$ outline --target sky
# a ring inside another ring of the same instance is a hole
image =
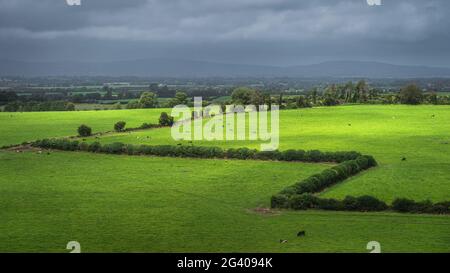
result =
[[[0,59],[28,61],[105,61],[162,58],[198,60],[229,63],[287,66],[338,60],[353,60],[386,62],[396,64],[406,64],[450,67],[450,0],[382,0],[382,6],[371,6],[364,0],[81,0],[81,6],[69,6],[65,0],[0,0]]]

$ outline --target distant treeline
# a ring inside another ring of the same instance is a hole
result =
[[[9,102],[6,106],[5,104],[3,111],[8,112],[29,112],[52,111],[75,111],[75,106],[73,103],[64,101],[53,101],[39,102],[33,101],[25,102],[19,101]]]
[[[251,104],[256,105],[266,104],[270,107],[274,104],[279,105],[281,109],[292,109],[319,106],[332,106],[344,104],[421,104],[450,105],[450,95],[441,95],[432,91],[425,91],[414,84],[406,85],[396,92],[386,92],[380,89],[371,87],[366,81],[362,80],[355,83],[351,81],[343,84],[331,84],[324,88],[316,88],[293,95],[289,92],[281,92],[277,94],[270,91],[247,87],[206,89],[196,93],[190,93],[171,89],[166,86],[155,84],[149,86],[150,91],[134,92],[116,90],[107,86],[103,87],[102,92],[72,93],[65,92],[57,93],[33,93],[28,96],[19,95],[11,91],[0,92],[0,105],[4,105],[3,110],[8,112],[21,111],[71,111],[76,109],[72,104],[89,103],[100,103],[116,104],[112,109],[161,108],[166,108],[181,104],[193,106],[193,96],[202,96],[205,106],[212,101],[217,104],[225,105],[234,104],[247,105]]]

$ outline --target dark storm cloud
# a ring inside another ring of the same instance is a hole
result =
[[[0,58],[27,59],[121,59],[159,57],[169,57],[234,62],[289,64],[341,59],[358,59],[408,63],[450,65],[450,37],[449,33],[450,19],[447,13],[450,8],[449,0],[383,0],[383,6],[371,7],[363,0],[202,0],[82,0],[82,5],[78,7],[67,6],[64,0],[0,0]]]

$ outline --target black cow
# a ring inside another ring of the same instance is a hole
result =
[[[303,229],[303,231],[299,231],[297,234],[297,237],[302,237],[306,235],[306,233]]]

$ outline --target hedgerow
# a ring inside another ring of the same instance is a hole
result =
[[[404,198],[396,198],[392,203],[392,210],[399,212],[407,213],[425,213],[446,214],[450,214],[450,201],[445,202],[441,202],[433,204],[431,201],[427,200],[419,202],[412,200]]]
[[[342,210],[359,211],[383,211],[388,209],[388,205],[384,202],[374,197],[368,195],[357,197],[348,197],[342,201],[334,199],[321,198],[309,193],[302,194],[294,194],[289,196],[287,195],[280,194],[272,196],[271,202],[272,208],[288,208],[296,210],[316,209],[340,211]],[[349,208],[347,202],[351,198],[353,202]]]
[[[35,147],[69,151],[86,151],[96,153],[163,156],[172,157],[237,159],[293,161],[304,162],[334,162],[339,164],[285,188],[271,198],[271,207],[274,208],[299,210],[316,209],[342,211],[383,211],[389,209],[399,212],[445,214],[450,213],[450,202],[433,203],[429,201],[418,202],[402,198],[395,199],[390,207],[384,202],[372,196],[367,195],[358,197],[348,196],[341,200],[321,198],[314,194],[345,180],[350,177],[370,168],[377,166],[376,160],[371,155],[362,155],[357,152],[323,152],[316,150],[306,151],[302,150],[270,151],[259,151],[255,149],[243,148],[237,148],[223,149],[219,147],[211,147],[187,145],[156,145],[158,146],[124,144],[119,142],[108,144],[102,144],[98,142],[89,143],[62,139],[42,139],[30,144]],[[151,127],[160,125],[150,125]]]
[[[159,145],[153,146],[143,145],[139,146],[135,145],[126,145],[122,143],[102,144],[95,142],[88,144],[84,142],[72,141],[68,139],[45,139],[32,142],[33,146],[51,149],[66,150],[77,150],[93,152],[98,152],[114,154],[145,155],[150,155],[176,157],[216,158],[264,160],[295,161],[308,162],[334,162],[338,163],[345,159],[352,159],[357,160],[361,155],[355,152],[337,152],[333,153],[329,152],[325,153],[318,151],[288,150],[289,151],[259,151],[255,149],[243,148],[237,148],[223,149],[219,147],[213,147],[186,145]],[[150,125],[154,127],[159,125]],[[293,157],[292,154],[298,155]]]
[[[356,159],[343,162],[336,166],[325,170],[318,174],[313,175],[283,190],[281,193],[286,194],[292,194],[316,193],[321,191],[358,173],[369,168],[377,165],[377,162],[371,156],[361,155],[356,158]]]

